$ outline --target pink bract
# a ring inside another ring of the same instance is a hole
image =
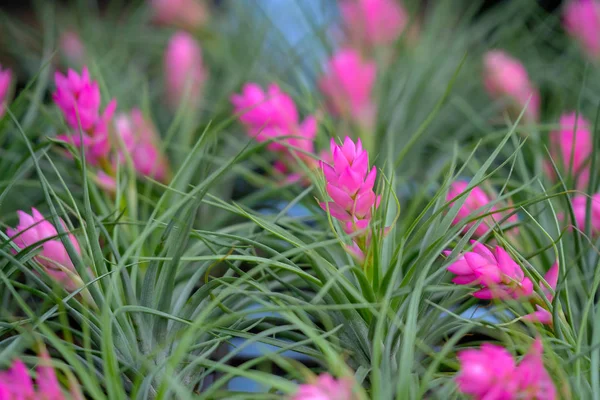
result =
[[[298,391],[291,397],[291,400],[357,400],[358,398],[353,391],[353,382],[349,379],[341,379],[337,380],[327,373],[323,373],[312,383],[299,385]]]
[[[552,323],[552,313],[543,306],[539,305],[536,305],[536,311],[523,317],[523,319],[534,322],[538,322],[542,324],[551,325]],[[558,282],[559,268],[558,263],[555,263],[548,271],[545,275],[544,279],[551,289],[555,291]],[[552,302],[554,295],[541,280],[539,284],[542,290],[542,292],[549,302]]]
[[[575,220],[576,227],[583,232],[585,232],[586,226],[586,222],[588,218],[587,209],[587,202],[590,201],[590,212],[589,216],[591,232],[593,236],[600,236],[600,192],[591,196],[583,195],[578,195],[574,196],[571,202],[572,204]]]
[[[566,5],[564,9],[564,26],[567,32],[577,40],[591,59],[598,59],[600,56],[600,3],[594,0],[571,0]]]
[[[9,100],[9,92],[11,87],[12,81],[12,73],[10,69],[6,68],[3,69],[0,64],[0,118],[4,117],[6,107]]]

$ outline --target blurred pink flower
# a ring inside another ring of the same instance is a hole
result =
[[[128,114],[121,114],[115,118],[115,122],[116,132],[120,137],[124,145],[124,149],[129,155],[137,172],[141,175],[150,177],[159,181],[164,182],[168,174],[169,168],[167,160],[159,147],[159,138],[155,128],[152,123],[146,120],[140,110],[136,108]],[[123,162],[125,158],[122,150],[117,156],[118,162]]]
[[[458,353],[458,359],[460,363],[460,371],[456,378],[457,385],[462,393],[472,395],[475,400],[509,400],[514,399],[517,391],[517,383],[514,376],[515,368],[515,363],[511,354],[503,347],[487,343],[484,343],[480,349],[473,349],[463,350]]]
[[[530,400],[555,400],[557,396],[555,385],[544,366],[542,357],[543,351],[543,346],[541,341],[538,337],[532,345],[529,351],[521,361],[514,374],[515,380],[518,386],[519,399]]]
[[[295,163],[295,157],[299,158],[310,167],[316,166],[316,162],[313,156],[314,150],[314,140],[316,136],[318,127],[316,118],[310,114],[301,123],[296,106],[292,98],[286,93],[281,90],[277,84],[270,84],[266,92],[258,85],[254,83],[247,83],[242,89],[242,93],[232,95],[230,99],[241,123],[246,127],[249,135],[253,137],[259,142],[273,141],[266,146],[270,151],[280,152],[282,156],[282,162],[277,169],[282,172]]]
[[[163,25],[169,25],[192,31],[197,29],[206,23],[208,16],[208,11],[205,5],[202,1],[194,0],[150,0],[150,4],[153,10],[153,19],[155,23]]]
[[[83,44],[79,36],[76,32],[72,31],[64,31],[61,35],[59,41],[59,45],[60,49],[69,62],[79,64],[83,62],[85,54],[85,49]]]
[[[533,85],[530,80],[527,72],[521,62],[500,50],[488,51],[484,58],[484,83],[487,90],[491,97],[496,98],[509,98],[512,104],[509,108],[518,116],[527,104],[523,119],[530,122],[535,122],[539,120],[540,97],[538,91]]]
[[[299,385],[298,391],[291,397],[291,400],[357,400],[358,398],[353,391],[353,384],[352,380],[346,378],[337,380],[327,373],[319,375],[314,383]]]
[[[19,222],[15,229],[9,228],[5,232],[19,248],[23,249],[40,243],[41,253],[34,258],[44,269],[49,276],[69,291],[73,291],[81,287],[83,283],[76,270],[61,240],[57,237],[58,233],[55,227],[36,209],[33,207],[31,216],[23,211],[18,211],[19,218]],[[74,235],[69,233],[68,238],[77,253],[82,254],[77,240]],[[65,231],[68,231],[64,221],[60,219],[62,227]]]
[[[0,371],[0,399],[5,400],[23,400],[34,399],[57,400],[65,400],[69,398],[73,400],[82,400],[83,397],[78,386],[72,383],[70,398],[64,395],[59,384],[55,371],[51,364],[51,360],[46,350],[44,348],[40,353],[39,362],[37,369],[36,389],[34,383],[25,364],[19,359],[14,360],[11,367],[5,371]]]
[[[577,119],[575,113],[570,113],[561,116],[560,121],[561,128],[557,131],[552,131],[549,136],[550,142],[549,151],[554,162],[565,180],[569,176],[573,176],[575,180],[575,187],[580,190],[586,189],[589,181],[590,172],[588,161],[591,155],[593,148],[593,140],[589,122],[584,118],[580,116]],[[547,173],[551,179],[556,179],[556,175],[551,162],[547,161],[544,166]]]
[[[487,233],[495,226],[496,222],[504,218],[503,214],[507,214],[510,212],[493,212],[499,208],[496,205],[491,207],[489,210],[485,208],[493,201],[480,187],[474,187],[470,191],[452,223],[452,224],[457,225],[462,223],[466,220],[477,216],[475,213],[478,209],[480,214],[491,212],[494,214],[485,217],[475,230],[473,234],[474,237],[480,237]],[[469,183],[465,181],[457,181],[451,184],[445,201],[451,201],[463,193],[469,187]],[[479,222],[477,221],[466,223],[463,232],[465,233]],[[512,214],[505,223],[516,223],[518,220],[517,214]],[[454,202],[449,205],[452,206]]]
[[[585,231],[586,221],[588,217],[587,210],[587,206],[588,196],[583,194],[574,196],[571,202],[572,204],[575,220],[576,227],[583,232]],[[591,232],[593,236],[600,236],[600,193],[596,193],[590,197],[590,216],[589,214]]]
[[[536,322],[547,325],[552,324],[552,313],[543,306],[539,305],[536,305],[536,311],[531,314],[527,315],[522,319],[526,320]],[[557,285],[558,280],[559,268],[558,263],[555,263],[548,271],[544,277],[544,279],[548,284],[552,290],[555,290]],[[548,300],[550,302],[552,302],[554,296],[552,292],[547,288],[544,282],[540,281],[540,286],[544,295]]]
[[[9,100],[9,91],[11,87],[12,79],[12,74],[11,70],[7,68],[3,69],[0,64],[0,117],[1,119],[4,115],[7,104]]]
[[[197,41],[188,33],[180,31],[174,34],[171,38],[165,52],[164,61],[164,65],[165,81],[167,93],[167,98],[172,108],[176,108],[180,106],[181,101],[185,101],[191,108],[197,107],[200,101],[203,88],[208,74],[203,63],[202,51]]]
[[[594,0],[572,0],[564,7],[564,24],[566,31],[576,39],[591,58],[596,59],[600,58],[600,3]]]
[[[375,119],[376,107],[372,95],[372,91],[376,78],[376,72],[377,68],[375,62],[363,61],[361,56],[355,49],[343,49],[335,53],[328,63],[326,74],[319,80],[319,87],[327,99],[328,105],[332,112],[354,121],[366,129],[372,128]]]
[[[456,275],[452,282],[459,285],[478,285],[482,288],[473,293],[474,297],[481,299],[493,299],[518,298],[531,295],[533,291],[533,285],[530,279],[525,276],[522,269],[503,248],[497,246],[493,253],[484,245],[473,241],[473,250],[469,252],[464,252],[457,260],[447,267],[448,271]],[[449,256],[452,251],[444,251],[445,256]]]
[[[408,19],[407,13],[397,0],[340,0],[339,5],[344,24],[353,46],[359,48],[390,44],[398,38],[407,25]]]

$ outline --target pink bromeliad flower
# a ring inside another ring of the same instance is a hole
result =
[[[593,140],[589,122],[581,116],[577,117],[575,113],[564,114],[560,119],[560,130],[552,131],[549,136],[550,142],[550,147],[549,149],[552,159],[561,172],[565,181],[568,176],[574,177],[575,187],[580,190],[586,189],[589,181],[590,171],[588,162],[593,149]],[[553,167],[550,161],[547,161],[544,166],[547,173],[551,179],[556,179],[556,175]]]
[[[460,391],[465,394],[471,395],[474,400],[514,400],[518,399],[537,400],[555,400],[557,396],[555,386],[544,366],[542,358],[543,348],[540,340],[536,339],[528,352],[518,366],[509,352],[501,346],[485,343],[478,349],[461,350],[458,354],[458,358],[461,365],[459,373],[456,378],[457,385]]]
[[[197,29],[205,24],[209,15],[204,2],[200,0],[151,0],[149,1],[153,11],[153,20],[156,24],[175,26],[184,29],[192,31]]]
[[[53,100],[61,110],[68,125],[74,130],[70,134],[57,135],[58,139],[71,143],[78,148],[82,143],[89,162],[94,165],[107,156],[110,151],[110,144],[108,126],[116,108],[116,100],[111,100],[101,115],[100,106],[101,100],[99,88],[97,82],[91,80],[87,67],[84,67],[81,75],[70,69],[66,76],[57,71],[55,75],[56,90],[53,94]]]
[[[447,267],[449,271],[457,276],[451,281],[460,285],[478,285],[482,288],[473,293],[474,297],[487,300],[497,298],[518,298],[531,295],[533,291],[533,285],[530,279],[525,277],[522,269],[503,248],[497,246],[493,253],[484,245],[473,241],[473,250],[462,254],[457,260]],[[445,256],[450,255],[451,251],[444,251]]]
[[[3,69],[0,64],[0,117],[1,119],[4,115],[7,104],[9,100],[9,92],[11,87],[12,79],[12,74],[11,70],[7,68]]]
[[[552,324],[552,313],[545,308],[545,302],[543,305],[536,304],[536,311],[522,319],[548,325]],[[559,268],[558,263],[555,263],[548,271],[544,277],[545,280],[552,290],[556,290],[557,282],[558,282]],[[555,296],[541,280],[539,283],[543,293],[550,303]]]
[[[523,117],[526,121],[535,122],[539,119],[540,97],[538,91],[533,85],[530,80],[527,71],[520,62],[503,51],[499,50],[488,51],[484,58],[484,81],[485,87],[492,98],[506,98],[510,100],[509,110],[516,115],[520,114],[523,108],[527,107]]]
[[[576,195],[572,200],[572,204],[575,220],[576,227],[583,232],[585,231],[586,223],[588,217],[587,210],[588,195],[581,195]],[[600,193],[592,194],[590,201],[590,216],[589,214],[591,232],[594,237],[600,236]]]
[[[51,364],[51,359],[45,349],[40,352],[39,363],[36,370],[37,376],[35,385],[25,364],[19,359],[14,360],[11,367],[5,371],[0,371],[0,399],[5,400],[31,400],[35,399],[54,400],[65,400],[68,398],[74,400],[84,400],[78,385],[71,383],[71,396],[67,398],[61,389],[54,369]]]
[[[337,380],[327,373],[323,373],[312,383],[299,385],[298,391],[291,397],[291,400],[357,400],[358,398],[353,391],[353,382],[349,379],[341,379]]]
[[[124,114],[118,115],[115,119],[116,132],[120,137],[123,142],[124,148],[117,156],[118,162],[124,162],[125,158],[123,151],[126,151],[131,159],[136,170],[140,175],[150,177],[159,181],[165,182],[169,172],[169,168],[167,160],[159,147],[159,139],[155,128],[152,123],[146,120],[140,110],[135,108],[128,114]]]
[[[492,202],[492,198],[486,194],[484,190],[479,187],[474,187],[470,191],[452,223],[454,226],[462,223],[466,220],[476,216],[475,212],[479,210],[481,214],[490,212],[494,214],[484,217],[483,221],[478,225],[473,234],[474,237],[481,237],[490,231],[496,224],[496,220],[500,220],[505,217],[502,212],[495,212],[499,207],[493,206],[488,210],[486,207]],[[447,195],[446,200],[450,201],[456,198],[466,191],[470,184],[465,181],[458,181],[451,184],[450,188]],[[465,233],[479,222],[477,221],[466,223],[463,232]],[[517,214],[514,214],[508,218],[507,223],[516,223],[518,220]],[[450,203],[451,207],[454,203]]]
[[[320,203],[321,208],[343,223],[345,232],[351,234],[363,232],[354,238],[354,245],[351,250],[359,259],[363,259],[366,248],[369,244],[371,234],[368,230],[372,215],[372,210],[377,209],[380,203],[381,196],[375,194],[373,189],[377,173],[375,165],[369,171],[369,161],[368,154],[363,148],[359,138],[356,144],[347,136],[342,146],[337,145],[332,138],[331,143],[331,150],[333,161],[333,166],[322,161],[320,164],[324,174],[326,183],[326,190],[332,201]]]
[[[266,146],[269,150],[280,153],[281,159],[275,167],[281,172],[295,169],[296,157],[312,168],[316,163],[313,156],[314,150],[314,141],[318,127],[316,118],[310,114],[302,122],[295,104],[291,96],[281,90],[277,84],[271,84],[265,92],[257,83],[247,83],[242,89],[242,93],[232,95],[231,101],[241,123],[245,126],[249,135],[259,142],[272,141]]]
[[[572,0],[564,7],[564,24],[566,31],[578,41],[589,56],[593,59],[598,59],[600,56],[600,2],[593,0]]]
[[[372,95],[372,91],[375,81],[377,68],[375,62],[363,61],[361,56],[355,49],[343,49],[335,53],[328,63],[326,74],[319,80],[319,87],[327,99],[328,107],[333,113],[357,122],[361,126],[366,129],[372,128],[375,119],[376,107]]]
[[[23,249],[34,245],[39,244],[41,248],[41,252],[34,258],[43,268],[50,277],[62,286],[69,291],[73,291],[84,285],[74,266],[72,261],[69,256],[65,247],[58,237],[58,233],[55,227],[36,209],[33,207],[31,216],[23,211],[18,211],[19,218],[19,222],[16,228],[7,228],[6,233],[19,248]],[[80,246],[75,236],[69,233],[68,238],[77,253],[81,254]],[[63,229],[67,232],[67,227],[62,219],[60,221]]]
[[[164,65],[165,81],[168,101],[171,107],[175,108],[179,107],[182,101],[193,108],[197,106],[201,99],[201,94],[205,83],[207,79],[208,73],[203,64],[202,51],[197,41],[188,32],[177,32],[171,37],[164,56]]]
[[[400,35],[407,25],[408,19],[408,15],[398,0],[340,0],[339,5],[345,27],[353,47],[359,48],[390,44],[394,42]]]

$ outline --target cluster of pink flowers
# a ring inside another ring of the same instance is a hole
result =
[[[326,74],[319,80],[319,87],[327,99],[328,107],[333,115],[339,115],[356,123],[365,130],[369,130],[373,128],[376,110],[376,106],[372,97],[372,90],[376,79],[377,65],[371,61],[364,61],[358,51],[347,47],[336,52],[328,62]]]
[[[524,114],[524,119],[529,122],[535,122],[539,120],[540,98],[538,91],[533,85],[530,80],[527,71],[520,62],[503,51],[495,50],[487,53],[484,58],[484,81],[485,87],[491,97],[499,99],[505,98],[510,101],[508,109],[515,115],[519,115],[523,108],[527,107]]]
[[[71,385],[70,397],[65,396],[60,386],[54,369],[51,364],[51,359],[45,349],[40,352],[39,363],[36,370],[37,378],[34,386],[34,383],[25,364],[19,359],[14,360],[10,368],[5,371],[0,371],[0,399],[5,400],[25,400],[34,399],[57,400],[65,400],[69,398],[73,400],[83,400],[83,396],[78,386],[73,381]]]
[[[9,94],[12,82],[12,74],[11,70],[7,68],[3,69],[0,64],[0,118],[4,117],[6,107],[9,100]]]
[[[186,29],[191,31],[196,30],[204,25],[208,19],[209,15],[205,3],[201,0],[149,0],[151,6],[153,11],[153,21],[158,24],[163,25],[175,26],[182,29]]]
[[[533,283],[524,273],[522,269],[501,246],[496,246],[493,252],[485,245],[472,241],[473,250],[460,254],[457,260],[448,266],[447,270],[455,275],[451,282],[460,285],[476,286],[480,289],[472,293],[474,297],[485,300],[498,299],[521,299],[526,298],[536,304],[536,311],[523,319],[546,324],[552,324],[552,315],[545,307],[545,303],[533,295]],[[557,263],[549,269],[544,278],[545,282],[554,290],[557,284],[559,269]],[[544,282],[539,282],[543,294],[550,302],[554,295],[548,289]],[[445,251],[444,255],[449,256],[452,251]]]
[[[7,228],[6,233],[13,241],[13,243],[22,249],[35,245],[41,245],[41,252],[34,258],[52,279],[69,291],[73,291],[82,286],[82,281],[75,268],[71,259],[68,254],[66,249],[60,238],[58,238],[58,233],[54,225],[50,222],[36,209],[33,207],[31,215],[23,211],[18,211],[19,221],[18,225],[14,228]],[[81,250],[78,242],[74,235],[69,233],[67,237],[73,246],[76,252],[81,256]],[[62,219],[60,219],[61,224],[64,231],[68,232],[67,227]]]
[[[324,373],[317,377],[314,383],[299,385],[298,391],[291,397],[291,400],[357,400],[358,398],[353,391],[353,381],[350,379],[341,379],[337,380],[327,373]]]
[[[595,59],[600,58],[600,2],[593,0],[570,0],[564,8],[564,25],[567,32],[575,38],[579,42],[590,58]]]
[[[476,400],[499,400],[536,399],[553,400],[557,398],[557,393],[554,383],[544,366],[542,357],[543,353],[543,347],[540,339],[536,339],[528,352],[518,365],[510,353],[503,347],[487,343],[483,344],[480,349],[472,349],[460,351],[458,356],[461,366],[460,371],[456,379],[460,391],[471,396]]]
[[[356,235],[353,239],[353,245],[349,250],[359,259],[363,261],[373,233],[369,230],[373,210],[379,207],[381,196],[375,194],[373,190],[377,174],[375,165],[369,171],[369,159],[368,154],[363,148],[360,139],[355,143],[347,136],[342,146],[338,145],[331,139],[331,153],[333,161],[333,166],[321,160],[320,165],[325,177],[326,185],[326,191],[332,200],[320,203],[321,208],[328,212],[335,218],[344,224],[345,233]]]
[[[193,36],[186,32],[177,32],[171,37],[164,55],[164,65],[165,81],[168,103],[174,109],[180,107],[183,103],[192,109],[197,107],[201,98],[201,94],[208,76],[208,73],[203,63],[202,51],[198,43]]]
[[[473,234],[476,237],[481,237],[490,231],[494,226],[497,220],[503,219],[508,213],[497,211],[498,207],[496,204],[488,209],[485,208],[492,202],[492,198],[480,187],[473,187],[467,196],[452,223],[456,225],[463,223],[466,219],[475,217],[488,212],[492,214],[484,217],[482,222],[476,221],[466,223],[463,230],[465,233],[475,225],[479,223]],[[458,181],[451,184],[446,199],[448,201],[453,201],[466,191],[469,184],[465,181]],[[517,215],[513,214],[508,218],[506,222],[512,224],[518,221]],[[450,203],[451,207],[454,203]]]
[[[572,177],[574,182],[574,187],[580,190],[586,189],[589,181],[590,174],[589,159],[593,150],[593,140],[589,122],[582,117],[578,116],[574,113],[564,114],[560,119],[560,129],[556,131],[552,131],[549,136],[550,142],[549,148],[552,159],[566,181],[568,177]],[[553,167],[550,161],[545,162],[545,169],[550,178],[555,179],[556,175]]]
[[[257,83],[247,83],[240,94],[235,94],[230,98],[241,123],[246,127],[248,134],[259,142],[271,142],[267,145],[268,149],[280,154],[280,161],[276,166],[280,172],[285,173],[289,170],[294,171],[295,159],[299,159],[311,168],[315,166],[316,162],[313,155],[315,151],[314,140],[318,129],[316,117],[309,115],[300,123],[299,114],[293,99],[286,93],[281,90],[277,84],[272,83],[265,92]],[[297,174],[291,174],[289,179],[297,179]]]

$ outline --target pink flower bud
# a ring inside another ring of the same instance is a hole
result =
[[[66,31],[61,34],[59,41],[59,45],[60,49],[69,62],[79,64],[83,62],[85,55],[85,49],[83,44],[79,36],[76,32],[72,31]]]
[[[510,298],[518,298],[531,295],[533,291],[533,285],[530,279],[525,277],[522,269],[502,247],[496,247],[493,254],[484,244],[473,242],[474,246],[472,251],[461,254],[457,260],[447,267],[448,271],[456,275],[452,282],[461,285],[479,285],[480,289],[473,293],[474,297],[487,300],[497,298],[501,299]],[[444,255],[449,255],[450,251],[445,251]]]
[[[3,69],[0,64],[0,118],[4,117],[6,107],[8,103],[9,99],[9,92],[11,87],[12,79],[12,75],[11,70],[7,68]]]
[[[33,245],[40,244],[41,252],[34,259],[43,267],[47,274],[59,284],[69,291],[73,291],[82,286],[82,281],[77,272],[61,240],[57,237],[58,233],[54,226],[48,221],[44,217],[37,209],[33,208],[31,216],[23,211],[18,211],[19,219],[19,223],[15,229],[9,228],[5,232],[19,248],[23,249]],[[82,254],[77,240],[74,235],[69,233],[68,238],[78,254]],[[66,232],[67,228],[61,218],[62,227]]]
[[[159,147],[159,138],[155,128],[152,123],[146,120],[140,110],[136,108],[132,110],[130,114],[120,114],[115,120],[116,132],[120,137],[123,142],[125,148],[122,150],[127,151],[137,172],[141,175],[150,177],[159,181],[165,182],[169,168],[166,158]],[[121,150],[117,158],[119,162],[123,162],[125,158]]]
[[[578,41],[590,58],[597,59],[600,57],[600,3],[594,0],[572,0],[564,7],[564,24],[566,31]]]
[[[536,122],[539,117],[540,99],[538,91],[531,83],[527,72],[524,67],[519,61],[500,50],[494,50],[487,53],[484,58],[484,83],[487,90],[491,97],[499,99],[506,98],[510,100],[509,110],[516,115],[520,114],[523,108],[527,105],[523,118],[527,121],[532,122]]]
[[[325,373],[316,378],[315,383],[299,385],[298,390],[292,397],[291,400],[358,400],[358,396],[354,393],[352,380],[348,379],[341,379],[337,380],[327,373]]]
[[[568,176],[573,176],[576,188],[582,190],[587,188],[590,174],[589,167],[589,160],[593,147],[593,140],[589,122],[580,115],[577,119],[575,113],[564,114],[560,119],[561,130],[550,132],[549,138],[550,142],[549,150],[553,161],[559,169],[564,180],[567,180]],[[551,179],[556,179],[556,175],[553,167],[550,161],[545,163],[545,170]]]
[[[484,343],[479,350],[473,349],[465,350],[458,352],[458,359],[460,363],[460,371],[456,379],[460,392],[471,395],[475,399],[483,400],[486,399],[513,399],[517,390],[517,383],[514,376],[515,368],[515,363],[511,354],[503,347],[487,343]]]
[[[153,19],[155,23],[162,25],[169,25],[178,27],[182,29],[193,31],[205,24],[208,18],[208,11],[205,5],[202,1],[194,0],[150,0],[150,4],[153,10]]]
[[[360,48],[381,45],[390,44],[398,38],[407,25],[408,19],[408,15],[398,1],[394,0],[341,0],[339,3],[340,10],[346,30],[354,47]]]
[[[452,223],[456,225],[464,223],[465,220],[473,218],[481,214],[492,212],[492,215],[484,217],[482,221],[475,230],[473,234],[474,237],[480,237],[487,233],[496,225],[496,221],[500,221],[505,215],[501,212],[494,212],[498,207],[494,206],[489,209],[485,208],[493,201],[480,187],[474,187],[467,196]],[[467,181],[458,181],[451,184],[450,188],[447,195],[446,200],[450,201],[456,198],[466,191],[469,185]],[[480,221],[474,221],[465,224],[463,231],[465,233]],[[515,214],[507,219],[507,223],[514,223],[518,221],[517,215]],[[454,202],[449,205],[452,206]]]
[[[180,106],[181,101],[184,101],[192,107],[196,107],[199,103],[203,87],[207,77],[207,72],[203,64],[202,53],[200,46],[194,38],[189,34],[185,32],[177,32],[172,37],[167,47],[164,58],[164,63],[165,81],[168,101],[172,108],[176,108]]]
[[[372,127],[374,123],[376,108],[372,95],[372,91],[376,76],[376,66],[374,62],[364,62],[357,51],[352,49],[341,49],[329,60],[326,74],[319,80],[319,87],[327,99],[328,106],[333,113],[355,121],[361,126],[368,129]]]

